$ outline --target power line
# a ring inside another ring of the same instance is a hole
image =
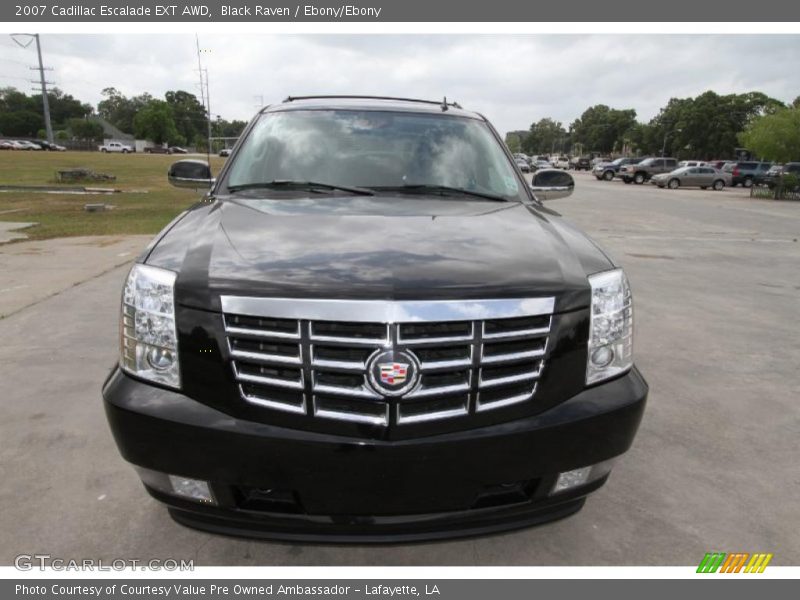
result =
[[[9,62],[25,66],[27,67],[30,64],[27,62],[13,59],[5,58],[0,58],[0,62]]]

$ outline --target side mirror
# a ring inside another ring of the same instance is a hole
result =
[[[211,187],[214,182],[209,164],[204,161],[188,159],[177,161],[171,165],[168,172],[168,179],[171,185],[181,188],[198,189],[207,189]]]
[[[543,201],[553,200],[568,197],[573,193],[575,185],[573,177],[568,173],[562,170],[556,169],[541,169],[536,171],[532,179],[531,189],[538,200]]]

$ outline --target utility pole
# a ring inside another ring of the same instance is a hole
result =
[[[45,71],[52,71],[51,68],[45,68],[43,64],[39,34],[11,34],[12,39],[22,48],[27,48],[34,39],[35,39],[38,59],[38,67],[30,67],[30,70],[37,70],[40,74],[39,85],[40,83],[43,106],[43,110],[47,140],[49,143],[53,143],[54,139],[51,122],[49,102],[47,92],[47,84],[53,82],[47,82],[45,76]],[[26,36],[32,38],[27,44],[21,43],[15,36]],[[38,83],[35,80],[31,83]]]
[[[207,143],[209,151],[209,156],[211,151],[212,127],[212,117],[210,97],[209,83],[208,70],[204,68],[206,91],[207,115],[207,136],[208,138]]]
[[[210,155],[211,151],[210,144],[211,143],[210,136],[210,108],[207,104],[206,99],[206,93],[207,87],[204,83],[204,72],[201,61],[201,52],[199,44],[199,37],[196,33],[196,46],[198,66],[199,81],[200,85],[201,101],[203,107],[206,112],[208,120],[207,158],[210,168]]]

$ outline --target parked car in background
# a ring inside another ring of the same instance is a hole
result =
[[[529,173],[531,170],[530,164],[524,158],[519,157],[515,158],[515,162],[519,169],[524,173]]]
[[[556,168],[565,170],[569,168],[569,157],[564,155],[553,157],[551,162],[552,166]]]
[[[701,166],[687,167],[679,168],[671,172],[654,175],[650,180],[651,184],[656,185],[661,188],[676,189],[680,187],[699,187],[703,189],[711,188],[717,191],[722,190],[726,185],[730,186],[732,179],[731,174],[706,166]]]
[[[229,148],[222,148],[224,149],[220,150],[219,155],[221,157],[226,157],[230,156],[231,152],[231,149]]]
[[[33,151],[41,151],[44,149],[40,145],[28,140],[17,140],[18,148],[16,148],[20,150]]]
[[[188,154],[188,150],[184,148],[176,146],[170,146],[168,150],[173,154]]]
[[[763,176],[754,178],[754,184],[767,185],[771,190],[775,187],[781,179],[788,175],[792,175],[800,178],[800,162],[790,162],[783,165],[773,165]]]
[[[49,151],[66,151],[66,147],[53,143],[49,142],[45,140],[31,140],[31,143],[38,145],[42,150]]]
[[[782,164],[773,164],[766,172],[756,175],[753,180],[753,185],[766,185],[770,182],[774,182],[776,177],[779,177],[782,172],[784,165]]]
[[[655,175],[663,173],[668,173],[674,170],[678,167],[678,161],[674,158],[648,158],[636,164],[623,166],[619,169],[618,174],[626,184],[634,183],[637,184],[642,184]]]
[[[764,175],[772,166],[772,162],[744,161],[727,163],[723,168],[724,171],[732,174],[732,186],[742,185],[743,187],[748,188],[752,186],[756,178]]]
[[[707,161],[707,166],[721,170],[723,169],[724,165],[732,161],[725,160],[713,159],[715,160]]]
[[[706,166],[708,163],[704,161],[690,160],[685,160],[678,163],[678,167],[699,167]]]
[[[549,169],[553,167],[548,160],[536,159],[531,165],[531,171],[535,171],[543,169]]]
[[[600,164],[607,163],[612,161],[612,158],[607,156],[601,157],[598,156],[591,159],[591,164],[592,168]]]
[[[144,147],[143,152],[147,154],[171,154],[171,151],[167,147],[156,145],[148,146]]]
[[[22,142],[18,140],[4,140],[3,149],[14,150],[25,150],[26,146]]]
[[[583,170],[590,171],[592,167],[591,163],[591,159],[588,157],[579,157],[574,161],[572,169],[580,171]]]
[[[611,181],[618,172],[623,166],[636,164],[645,159],[641,157],[639,158],[622,157],[624,158],[618,158],[610,162],[597,164],[592,170],[592,172],[598,180]]]
[[[120,153],[125,154],[129,153],[134,152],[134,148],[131,146],[125,145],[119,142],[109,142],[109,143],[99,146],[98,149],[100,152],[107,153]]]

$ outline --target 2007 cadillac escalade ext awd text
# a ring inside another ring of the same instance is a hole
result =
[[[631,292],[624,273],[592,241],[541,202],[571,194],[573,178],[562,170],[538,170],[530,186],[487,119],[453,104],[403,99],[331,96],[292,98],[264,109],[251,121],[216,180],[201,161],[178,161],[168,175],[175,186],[211,188],[202,201],[178,217],[155,238],[130,271],[122,295],[120,360],[103,386],[106,414],[122,456],[134,465],[148,492],[167,505],[177,522],[211,531],[279,539],[410,540],[482,533],[534,524],[573,514],[608,477],[613,461],[631,446],[644,409],[648,386],[633,364]]]

